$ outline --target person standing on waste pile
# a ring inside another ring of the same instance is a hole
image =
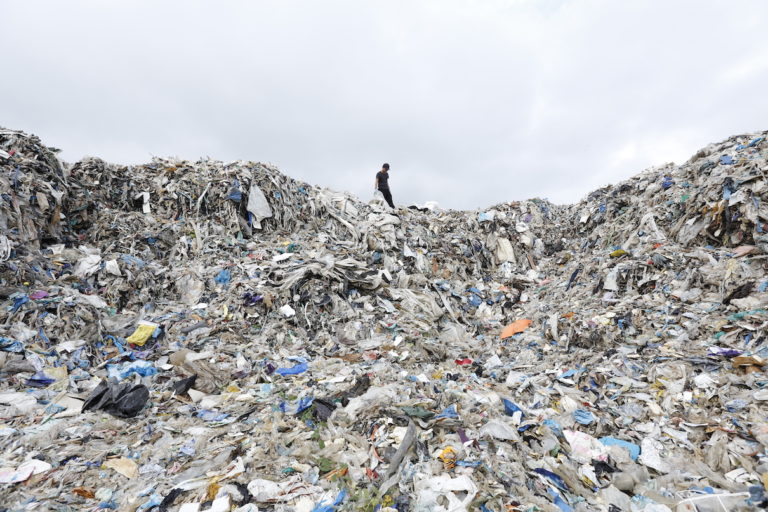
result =
[[[388,172],[390,167],[388,163],[384,163],[381,170],[376,175],[375,185],[375,189],[382,193],[389,206],[393,209],[395,209],[392,198],[388,183]]]

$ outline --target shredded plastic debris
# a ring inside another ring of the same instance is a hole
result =
[[[0,510],[283,511],[619,511],[757,510],[768,505],[768,391],[766,327],[768,323],[768,174],[766,133],[737,136],[702,149],[685,164],[654,167],[629,180],[597,190],[575,205],[555,205],[540,199],[507,203],[472,212],[441,210],[436,204],[398,208],[295,181],[268,165],[250,162],[188,161],[158,158],[145,165],[125,167],[90,158],[66,165],[35,136],[1,128],[0,153]]]

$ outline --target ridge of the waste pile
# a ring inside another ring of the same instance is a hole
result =
[[[671,162],[653,165],[637,172],[622,180],[604,185],[586,193],[583,197],[573,202],[557,203],[543,197],[520,198],[467,209],[440,208],[445,212],[473,214],[477,212],[496,209],[523,202],[530,202],[544,204],[560,209],[572,208],[587,203],[597,195],[608,194],[642,177],[666,172],[674,174],[677,170],[709,157],[741,139],[752,139],[756,137],[768,137],[768,130],[743,133],[739,135],[732,135],[718,142],[710,143],[698,150],[682,164]],[[130,171],[134,169],[152,169],[152,165],[214,165],[219,164],[225,167],[238,166],[251,167],[258,166],[294,182],[309,185],[316,189],[328,188],[332,191],[347,195],[359,203],[366,203],[355,194],[347,191],[336,191],[319,183],[311,184],[291,176],[276,166],[268,162],[239,159],[224,161],[209,157],[200,157],[196,160],[175,156],[153,156],[148,163],[123,164],[106,160],[99,156],[87,155],[71,163],[58,157],[61,149],[45,145],[39,136],[20,130],[16,130],[0,127],[0,135],[14,135],[30,139],[58,160],[60,165],[68,169],[80,163],[91,162],[99,162],[103,165],[117,167]]]

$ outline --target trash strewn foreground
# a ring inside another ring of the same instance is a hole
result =
[[[467,212],[411,207],[392,216],[387,206],[300,183],[261,163],[156,159],[144,166],[122,167],[91,158],[66,166],[37,137],[0,129],[0,510],[75,511],[406,511],[728,511],[764,508],[768,499],[768,341],[768,144],[765,133],[739,136],[703,149],[684,165],[655,167],[625,182],[599,189],[577,205],[560,206],[536,199]]]

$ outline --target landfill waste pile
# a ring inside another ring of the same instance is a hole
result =
[[[156,158],[146,165],[118,166],[92,157],[67,165],[35,136],[0,128],[0,511],[237,511],[242,512],[425,511],[754,511],[768,506],[768,179],[768,132],[737,136],[704,148],[684,164],[653,167],[624,182],[599,189],[575,205],[555,205],[540,199],[506,203],[474,212],[415,206],[392,211],[379,199],[368,201],[290,179],[268,164]]]

